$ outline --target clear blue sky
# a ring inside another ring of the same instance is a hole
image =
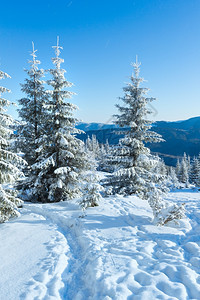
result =
[[[29,52],[33,40],[38,51],[38,59],[42,62],[41,67],[46,69],[52,66],[51,59],[53,52],[51,48],[56,42],[56,36],[60,35],[60,43],[64,49],[61,55],[65,60],[63,66],[67,71],[66,78],[76,85],[71,89],[78,94],[71,101],[79,107],[78,117],[87,122],[108,122],[116,111],[115,104],[119,102],[118,97],[123,95],[122,87],[127,83],[132,72],[131,64],[137,54],[142,63],[141,74],[148,82],[144,84],[152,90],[149,95],[158,98],[157,102],[153,104],[158,113],[153,120],[178,120],[200,115],[200,0],[69,0],[1,1],[0,36],[0,69],[10,74],[13,79],[1,81],[2,85],[11,88],[12,94],[6,95],[8,99],[16,100],[23,96],[20,90],[20,84],[24,81],[26,74],[23,69],[28,67]],[[9,112],[16,116],[13,109]]]

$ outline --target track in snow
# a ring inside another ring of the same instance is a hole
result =
[[[102,200],[99,207],[88,209],[85,217],[74,201],[50,204],[26,204],[22,212],[22,217],[5,224],[4,238],[16,226],[18,235],[22,232],[22,239],[25,249],[28,253],[22,253],[22,260],[26,265],[21,267],[25,273],[28,267],[28,257],[34,261],[29,263],[33,268],[30,272],[30,280],[24,280],[20,297],[6,297],[10,300],[20,299],[33,300],[104,300],[171,299],[182,300],[199,299],[200,290],[200,193],[184,192],[170,193],[167,198],[171,201],[186,202],[189,221],[182,221],[180,227],[155,227],[151,222],[152,213],[146,201],[142,201],[136,197],[110,197]],[[8,246],[12,239],[6,239]],[[34,268],[35,261],[38,266]],[[27,240],[31,243],[28,247]],[[28,232],[33,236],[28,236]]]

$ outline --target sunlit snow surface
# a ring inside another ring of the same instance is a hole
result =
[[[152,214],[147,202],[134,197],[113,196],[102,200],[99,207],[87,209],[86,214],[81,212],[76,201],[65,202],[53,204],[25,204],[21,212],[22,217],[0,225],[0,299],[7,300],[30,299],[101,300],[107,300],[114,299],[118,300],[133,299],[149,300],[160,299],[200,299],[200,193],[189,190],[169,193],[168,199],[172,201],[185,202],[188,219],[181,221],[179,227],[173,225],[162,227],[154,226],[151,221]]]

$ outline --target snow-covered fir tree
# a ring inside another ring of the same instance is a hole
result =
[[[167,168],[163,159],[159,159],[159,158],[157,155],[158,162],[156,166],[155,171],[159,174],[166,176],[167,176]]]
[[[181,167],[180,161],[181,160],[177,159],[176,168],[175,169],[176,175],[179,181],[180,181],[180,177]]]
[[[109,145],[108,139],[107,139],[105,144],[102,144],[100,148],[99,163],[99,165],[98,170],[107,172],[111,172],[111,174],[114,170],[113,166],[111,166],[109,162],[110,160],[110,156],[112,156],[112,146]]]
[[[59,57],[61,48],[59,45],[59,41],[57,38],[57,45],[52,48],[55,50],[56,57],[52,58],[52,61],[56,68],[48,70],[52,76],[52,79],[46,82],[54,89],[47,91],[50,97],[46,106],[49,112],[47,135],[41,142],[38,152],[38,161],[33,167],[37,174],[37,178],[33,192],[33,195],[37,201],[46,202],[57,202],[63,200],[68,200],[81,194],[80,183],[82,179],[82,174],[85,169],[87,169],[88,165],[84,150],[84,143],[74,136],[82,131],[75,128],[76,118],[74,118],[73,113],[77,107],[71,103],[64,100],[70,98],[74,93],[64,89],[71,87],[73,84],[65,79],[65,70],[59,66],[65,61]]]
[[[194,157],[191,164],[190,178],[190,182],[194,184],[199,187],[200,185],[200,164],[199,157]]]
[[[181,164],[180,177],[180,181],[188,186],[189,178],[188,170],[187,166],[187,162],[186,164],[185,160],[182,160]]]
[[[96,137],[97,136],[93,134],[91,139],[89,136],[88,136],[86,140],[86,150],[90,150],[89,151],[94,153],[95,157],[96,158],[98,159],[100,152],[100,146],[98,141]]]
[[[130,128],[127,130],[121,131],[125,136],[120,140],[119,145],[115,152],[115,154],[112,158],[111,163],[117,166],[116,170],[110,178],[109,176],[105,185],[112,185],[113,189],[113,193],[118,193],[126,195],[136,194],[143,199],[148,200],[149,204],[152,209],[155,221],[159,224],[166,224],[169,220],[169,216],[173,219],[184,217],[184,210],[183,206],[171,206],[165,201],[163,201],[163,193],[166,192],[166,187],[162,185],[163,180],[163,176],[155,172],[155,168],[158,163],[158,159],[154,156],[150,154],[150,150],[144,144],[148,142],[158,142],[162,141],[162,137],[158,134],[150,130],[151,124],[152,122],[147,119],[147,117],[150,112],[146,104],[156,99],[154,98],[147,98],[146,95],[149,89],[141,87],[140,84],[145,80],[139,76],[140,66],[136,58],[136,63],[133,64],[134,72],[131,77],[131,81],[124,89],[125,95],[120,99],[124,102],[124,106],[117,105],[120,114],[116,115],[116,124],[123,128]]]
[[[106,142],[105,147],[106,153],[109,153],[110,149],[110,147],[108,139],[106,139]]]
[[[85,140],[85,145],[86,151],[92,151],[91,139],[89,135],[88,134],[86,141]]]
[[[10,128],[14,125],[14,121],[11,116],[6,113],[6,107],[10,105],[10,102],[6,99],[2,97],[2,93],[10,92],[10,90],[4,87],[0,86],[0,223],[4,222],[10,218],[14,217],[19,215],[18,209],[23,203],[16,195],[15,189],[11,186],[22,174],[18,167],[26,162],[16,154],[10,151],[10,137],[13,132]],[[10,78],[9,74],[0,71],[0,79]]]
[[[84,180],[82,184],[82,197],[80,202],[80,206],[84,209],[88,208],[89,207],[93,207],[98,206],[98,204],[102,197],[100,192],[104,190],[100,183],[99,184],[100,179],[98,175],[96,170],[97,168],[97,162],[93,153],[88,151],[87,154],[87,159],[89,163],[90,169],[87,173],[86,171],[84,175]]]
[[[180,183],[178,179],[174,168],[173,167],[169,167],[168,178],[168,184],[169,188],[176,189],[176,188],[180,188]]]
[[[98,169],[101,171],[104,171],[109,173],[113,173],[116,168],[116,164],[113,163],[113,157],[114,157],[116,153],[116,149],[118,149],[118,145],[114,145],[105,144],[104,147],[105,152],[100,158],[99,165]],[[110,186],[109,189],[110,191]],[[107,146],[109,145],[109,147]]]
[[[44,127],[46,123],[45,119],[47,115],[47,112],[44,107],[48,97],[45,91],[43,78],[44,76],[44,70],[38,68],[40,61],[36,59],[36,54],[37,50],[34,49],[34,43],[32,43],[33,49],[31,55],[33,59],[29,61],[30,65],[30,70],[25,70],[28,76],[24,84],[21,84],[22,88],[21,87],[22,92],[26,94],[26,97],[21,98],[19,101],[21,107],[18,111],[22,121],[24,125],[20,125],[18,129],[19,141],[19,146],[20,150],[24,153],[24,157],[30,166],[35,163],[38,155],[37,150],[39,146],[39,140],[41,135],[45,134],[45,129]]]
[[[191,159],[189,155],[188,154],[187,159],[188,172],[188,176],[190,176],[191,166]]]
[[[107,152],[104,144],[101,144],[100,146],[98,158],[98,170],[102,171],[106,171],[106,166]]]
[[[91,154],[95,159],[97,163],[97,170],[100,171],[108,171],[110,170],[110,166],[107,165],[107,156],[108,156],[110,151],[110,147],[108,141],[109,140],[107,140],[105,145],[98,142],[96,135],[93,134],[91,138],[88,136],[85,142],[85,147],[87,152],[90,152],[90,156]]]
[[[187,188],[189,184],[189,180],[190,164],[190,160],[188,160],[188,158],[185,152],[184,155],[181,161],[179,174],[179,178],[180,182],[184,183],[186,186]]]

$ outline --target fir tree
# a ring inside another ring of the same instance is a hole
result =
[[[82,185],[82,192],[83,194],[80,202],[80,206],[84,209],[88,208],[89,207],[93,207],[98,206],[98,204],[102,197],[101,196],[100,192],[104,190],[102,186],[99,183],[99,177],[96,170],[97,166],[97,162],[95,159],[94,155],[92,155],[88,151],[87,155],[88,157],[87,159],[89,163],[90,167],[90,171],[86,172],[84,176],[84,181]]]
[[[120,99],[124,102],[125,106],[116,105],[120,113],[119,115],[116,115],[116,124],[123,128],[130,128],[127,130],[121,130],[119,134],[125,134],[124,138],[120,139],[119,146],[115,148],[113,158],[111,162],[112,163],[119,166],[117,170],[113,175],[112,180],[114,192],[129,194],[142,193],[143,187],[142,181],[144,181],[143,177],[151,175],[147,170],[149,170],[155,165],[153,156],[151,155],[152,161],[149,159],[150,155],[150,150],[145,145],[146,142],[158,142],[162,141],[161,136],[154,132],[150,131],[151,123],[147,118],[147,116],[150,112],[147,107],[147,104],[156,99],[145,97],[149,89],[140,87],[140,85],[144,80],[139,77],[139,68],[140,64],[136,61],[133,65],[135,74],[131,76],[131,82],[124,88],[125,96]]]
[[[189,178],[190,177],[191,167],[191,159],[189,155],[188,154],[187,159],[188,173]]]
[[[73,84],[66,80],[64,75],[66,71],[59,66],[65,61],[59,57],[62,47],[60,47],[57,38],[57,45],[52,48],[55,49],[56,57],[51,59],[56,68],[48,70],[52,76],[52,79],[46,82],[54,89],[47,91],[50,96],[50,98],[46,106],[49,112],[49,116],[47,133],[42,142],[38,154],[38,162],[33,167],[38,175],[35,183],[35,187],[33,193],[37,200],[43,202],[57,202],[63,200],[68,200],[81,194],[80,185],[82,173],[87,167],[87,161],[85,158],[84,147],[84,143],[74,136],[82,131],[75,128],[75,124],[77,121],[73,116],[73,112],[77,107],[71,103],[64,100],[69,99],[74,93],[64,89],[67,87],[71,87]]]
[[[18,167],[19,165],[23,165],[24,161],[16,154],[10,151],[10,137],[12,133],[11,126],[14,126],[14,121],[11,116],[6,113],[6,106],[10,106],[10,102],[6,99],[2,97],[2,93],[10,92],[10,90],[4,87],[0,86],[0,223],[5,221],[12,217],[19,216],[18,208],[24,203],[18,198],[17,199],[15,191],[10,184],[14,183],[22,174]],[[0,79],[9,78],[11,77],[4,72],[0,71]]]
[[[169,173],[168,175],[170,183],[169,182],[169,187],[173,189],[180,188],[180,182],[179,182],[174,168],[172,167],[169,168]]]
[[[167,176],[167,168],[163,159],[159,159],[159,157],[157,157],[158,161],[158,163],[155,169],[157,173],[161,174],[162,175]]]
[[[99,165],[99,170],[107,172],[111,172],[112,173],[114,171],[113,166],[109,165],[110,157],[112,154],[112,148],[109,144],[108,139],[106,141],[106,144],[102,144],[100,148]]]
[[[188,159],[185,153],[184,152],[184,156],[181,161],[180,170],[179,175],[180,181],[186,185],[187,188],[189,184],[189,171],[190,167],[189,164]]]
[[[145,80],[139,76],[140,66],[136,58],[136,63],[133,64],[134,69],[134,73],[131,77],[131,82],[124,89],[125,95],[120,99],[124,102],[124,106],[117,105],[120,114],[115,116],[117,117],[116,124],[123,128],[128,128],[127,130],[119,132],[125,134],[125,137],[120,140],[118,148],[116,150],[111,162],[117,166],[117,169],[112,176],[107,179],[106,185],[112,185],[114,193],[118,193],[128,195],[135,194],[144,199],[148,200],[150,207],[152,208],[155,221],[159,224],[165,224],[166,213],[163,211],[167,208],[167,203],[163,201],[163,194],[166,190],[166,187],[162,185],[163,180],[163,176],[155,172],[155,168],[158,163],[158,159],[150,154],[150,150],[144,145],[148,142],[158,142],[162,141],[161,136],[150,130],[152,122],[147,119],[147,117],[150,112],[146,105],[156,98],[146,98],[146,96],[148,89],[139,86]],[[184,215],[183,208],[177,206],[177,210],[179,210],[180,214]],[[171,210],[174,211],[175,207]]]
[[[88,135],[86,140],[85,143],[86,151],[92,151],[92,146],[90,136]]]
[[[98,141],[96,137],[97,136],[93,134],[91,139],[88,135],[86,142],[86,149],[89,150],[89,151],[94,153],[95,158],[97,158],[98,160],[100,153],[100,146]]]
[[[99,184],[99,178],[95,172],[90,172],[86,177],[86,182],[83,189],[83,195],[80,202],[80,206],[84,209],[88,208],[89,207],[93,207],[98,206],[98,204],[101,198],[102,198],[100,192],[103,191],[103,187]]]
[[[98,170],[102,171],[106,171],[106,158],[107,154],[106,149],[104,145],[105,144],[101,144],[100,146],[98,158]]]
[[[200,162],[198,158],[194,157],[191,164],[190,180],[190,181],[197,186],[200,186]]]
[[[24,153],[24,157],[30,166],[35,163],[38,155],[37,150],[39,146],[39,140],[41,135],[45,134],[44,123],[45,125],[45,119],[47,115],[47,112],[44,107],[47,100],[47,95],[44,88],[44,80],[41,79],[44,77],[44,70],[38,68],[40,61],[36,59],[36,51],[38,51],[34,49],[34,43],[32,43],[33,49],[31,55],[33,59],[29,61],[30,65],[30,70],[25,70],[29,78],[25,79],[25,83],[20,85],[23,87],[21,89],[27,96],[19,100],[19,103],[21,107],[18,111],[23,123],[19,128],[19,136],[20,150]]]
[[[180,182],[180,178],[181,166],[180,161],[181,160],[177,159],[176,168],[175,170],[176,174],[177,177]]]
[[[106,153],[109,153],[110,151],[110,146],[107,138],[106,141],[105,147]]]

